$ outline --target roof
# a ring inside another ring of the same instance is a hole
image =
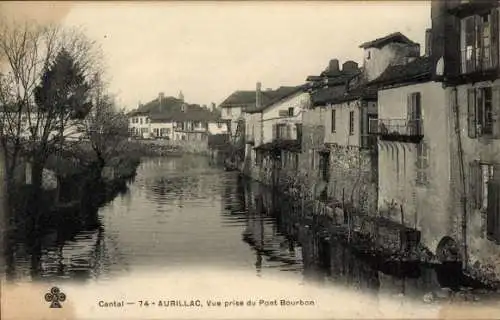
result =
[[[312,93],[311,96],[312,104],[313,106],[324,105],[335,99],[343,96],[346,91],[346,87],[347,86],[343,85],[342,86],[338,86],[323,88],[317,90]]]
[[[243,107],[249,108],[251,107],[255,107],[256,103],[256,90],[252,91],[236,91],[223,101],[219,106],[220,108]],[[261,91],[261,101],[262,105],[265,105],[279,97],[292,88],[297,88],[295,87],[288,87],[282,86],[275,90],[265,90]]]
[[[270,106],[290,96],[301,91],[305,90],[306,87],[303,85],[298,86],[290,87],[281,87],[276,90],[272,92],[268,92],[267,100],[266,102],[263,101],[262,105],[258,108],[255,107],[246,109],[245,112],[250,113],[254,113],[259,112],[264,110]]]
[[[235,91],[218,106],[221,108],[226,108],[238,106],[243,106],[255,104],[256,95],[256,91]]]
[[[162,99],[161,104],[158,98],[149,102],[148,103],[129,113],[129,116],[140,115],[148,115],[152,122],[181,121],[216,121],[220,118],[218,112],[213,112],[198,105],[184,103],[183,101],[173,97],[166,97]],[[185,105],[185,111],[181,110]]]
[[[419,43],[416,43],[411,40],[400,32],[395,32],[383,37],[370,41],[364,43],[359,46],[361,48],[367,49],[372,47],[376,48],[380,48],[384,46],[389,43],[394,42],[405,43],[411,45],[416,45]]]
[[[389,66],[380,76],[369,83],[371,85],[388,85],[401,83],[412,82],[416,80],[431,80],[431,61],[429,57],[418,57],[412,61],[405,64]]]

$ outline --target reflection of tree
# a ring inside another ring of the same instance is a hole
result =
[[[95,252],[99,250],[100,240],[104,231],[97,215],[98,208],[87,208],[84,210],[77,210],[73,212],[65,212],[59,216],[56,222],[49,224],[46,220],[38,226],[27,219],[18,222],[7,233],[6,261],[7,277],[13,281],[22,271],[29,271],[32,280],[51,279],[88,279],[96,265]]]

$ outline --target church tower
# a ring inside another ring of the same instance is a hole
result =
[[[183,102],[184,102],[184,96],[182,92],[182,89],[179,93],[178,99]]]

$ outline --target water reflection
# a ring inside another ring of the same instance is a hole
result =
[[[145,160],[140,166],[134,181],[129,185],[128,191],[101,208],[80,213],[77,218],[37,233],[31,232],[27,226],[20,226],[7,237],[6,254],[6,273],[11,280],[22,278],[45,280],[105,280],[121,274],[129,275],[141,268],[201,266],[229,268],[249,271],[259,276],[283,274],[298,281],[315,281],[325,285],[346,286],[357,290],[409,295],[420,297],[426,292],[436,290],[440,287],[437,274],[433,268],[417,265],[404,268],[397,265],[384,264],[375,259],[364,257],[326,232],[326,224],[321,217],[311,217],[297,204],[279,197],[257,183],[244,180],[234,172],[227,172],[209,165],[209,160],[202,157],[187,156],[176,158],[162,158]]]

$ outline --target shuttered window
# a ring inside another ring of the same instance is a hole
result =
[[[422,117],[421,92],[414,92],[407,95],[407,112],[408,134],[413,135],[418,135],[422,134],[422,121],[423,115]]]
[[[483,87],[481,88],[472,88],[467,90],[468,102],[468,138],[475,138],[483,136],[498,139],[500,138],[500,87]]]
[[[424,186],[428,184],[429,157],[429,148],[427,143],[422,142],[417,145],[417,171],[416,184]]]
[[[350,111],[349,114],[349,135],[354,135],[354,111]]]
[[[477,132],[476,123],[476,93],[475,89],[468,89],[467,93],[468,105],[468,137],[471,138],[476,138],[476,130]]]
[[[499,31],[498,33],[499,26],[498,9],[493,9],[489,12],[479,15],[468,16],[461,21],[461,73],[468,73],[491,69],[498,66],[499,52],[498,43]]]
[[[485,165],[487,168],[487,176],[488,181],[485,183],[487,192],[485,196],[486,200],[486,210],[487,214],[486,225],[486,232],[487,238],[491,240],[496,242],[500,242],[500,166],[497,164],[493,165]]]
[[[335,133],[336,129],[336,110],[333,110],[332,108],[331,113],[331,132],[334,133]]]

